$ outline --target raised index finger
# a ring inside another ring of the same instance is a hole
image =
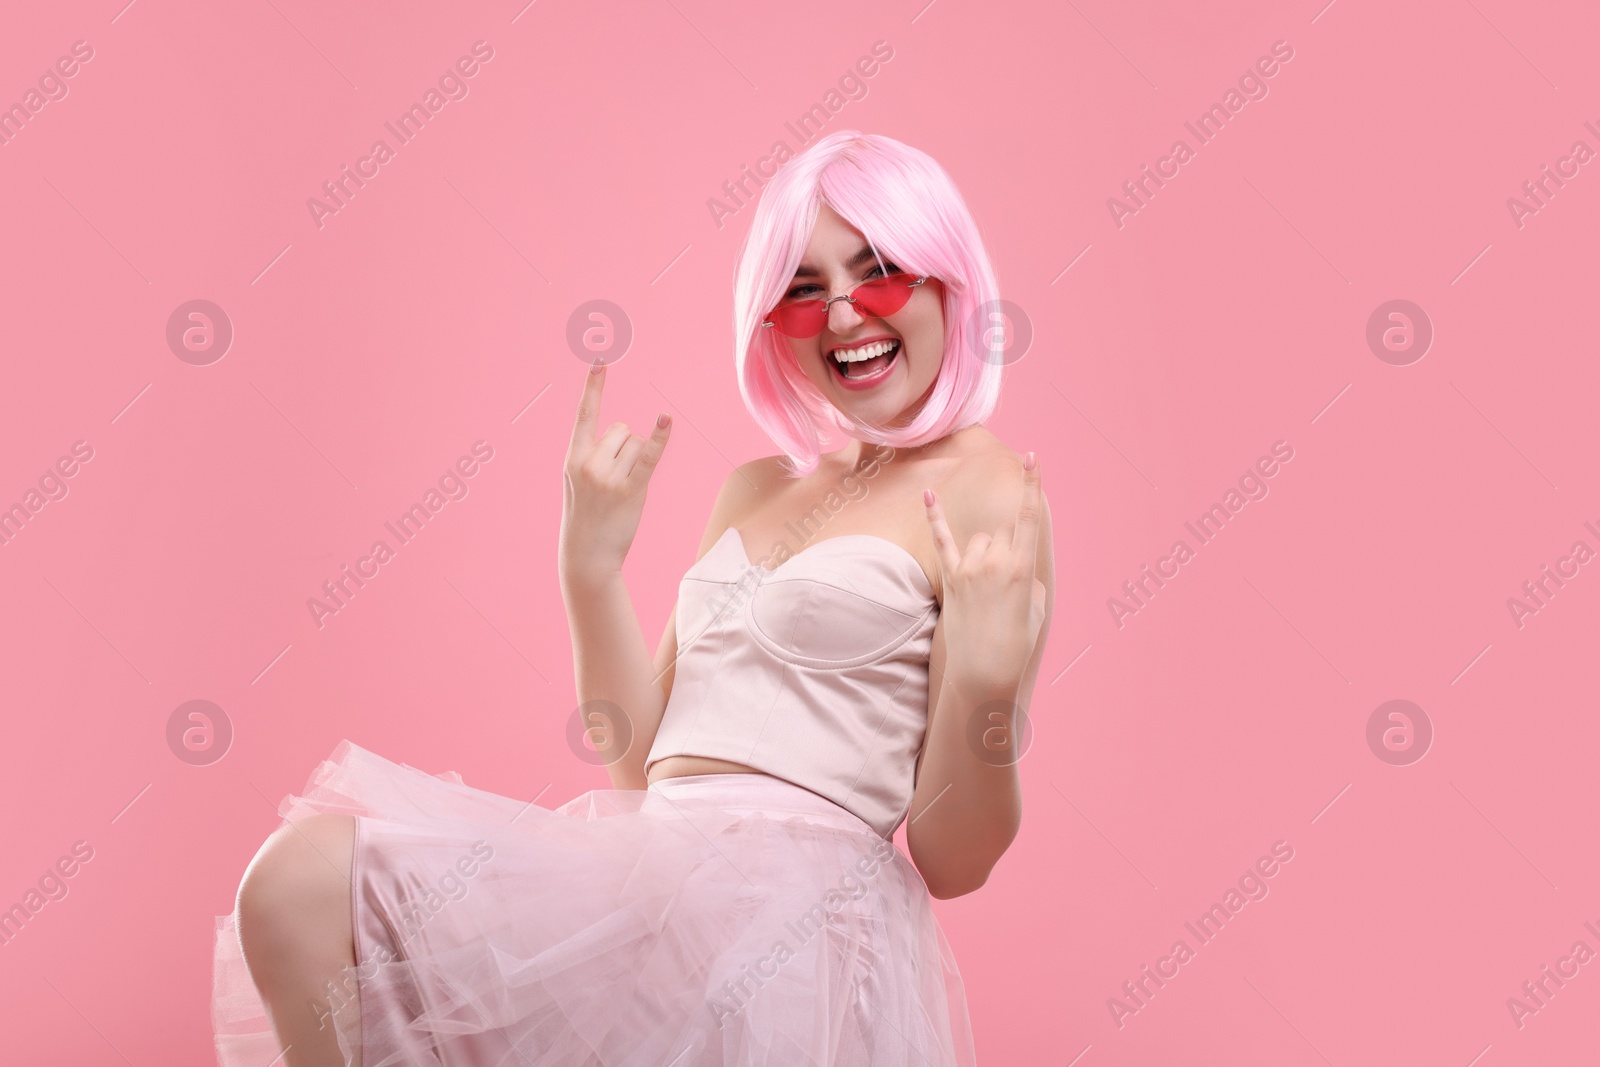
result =
[[[1023,483],[1012,542],[1014,548],[1024,553],[1031,562],[1037,562],[1037,545],[1042,510],[1041,469],[1034,452],[1029,452],[1024,460]]]
[[[584,378],[584,384],[574,423],[572,436],[569,445],[569,455],[586,449],[596,439],[595,427],[598,421],[606,367],[602,359],[597,358]]]

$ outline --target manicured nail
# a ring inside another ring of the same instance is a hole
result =
[[[591,365],[590,372],[592,374],[599,373],[605,364],[602,358],[597,357]]]
[[[1024,470],[1028,471],[1032,471],[1036,465],[1036,459],[1034,451],[1029,451],[1026,455],[1024,463]]]
[[[923,495],[925,506],[932,506],[936,500],[933,492],[931,489],[925,488]]]
[[[671,421],[670,416],[666,413],[662,413],[658,416],[657,425],[658,427],[663,429],[668,427]]]

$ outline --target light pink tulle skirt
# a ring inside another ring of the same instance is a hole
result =
[[[330,986],[320,1011],[351,1064],[538,1067],[790,1067],[973,1067],[976,1060],[962,980],[921,878],[907,858],[858,817],[821,796],[767,774],[705,774],[663,780],[644,790],[594,789],[553,810],[468,786],[455,773],[433,776],[343,741],[313,775],[303,796],[289,797],[279,809],[287,820],[325,812],[357,815],[352,894],[356,965]],[[235,914],[217,918],[212,1018],[222,1067],[269,1067],[282,1055],[240,952]]]

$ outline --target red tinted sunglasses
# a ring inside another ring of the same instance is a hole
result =
[[[779,305],[768,314],[761,326],[776,329],[787,337],[808,338],[818,335],[827,323],[830,305],[836,300],[846,300],[853,304],[862,315],[868,317],[884,317],[901,309],[908,301],[914,287],[924,284],[929,276],[915,277],[907,272],[864,281],[849,293],[827,299],[810,298]]]

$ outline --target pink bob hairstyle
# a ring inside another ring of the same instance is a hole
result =
[[[734,327],[736,366],[741,395],[753,418],[786,455],[786,472],[797,477],[816,471],[822,446],[818,427],[832,426],[863,441],[913,448],[987,419],[998,402],[1002,360],[975,350],[972,325],[980,311],[999,299],[997,282],[976,225],[951,178],[930,156],[895,139],[842,129],[824,137],[785,164],[765,186],[737,262],[734,285]],[[899,427],[866,425],[839,411],[804,374],[782,336],[760,324],[792,284],[823,202],[866,237],[882,259],[916,275],[928,275],[944,283],[945,347],[940,368],[926,403],[907,426]]]

